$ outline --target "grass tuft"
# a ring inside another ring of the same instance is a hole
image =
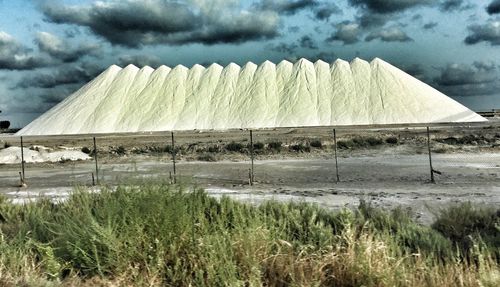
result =
[[[414,222],[408,210],[398,209],[388,212],[376,208],[363,201],[357,210],[327,211],[317,206],[303,203],[282,203],[270,201],[257,206],[237,202],[226,197],[218,200],[198,189],[188,190],[178,186],[161,184],[120,186],[114,190],[104,188],[100,193],[94,193],[82,188],[76,190],[66,202],[54,204],[47,200],[22,205],[13,205],[4,197],[0,197],[0,286],[7,286],[157,286],[456,286],[458,281],[463,286],[498,286],[500,278],[498,258],[494,251],[499,249],[498,237],[498,215],[496,211],[465,205],[444,210],[432,227],[421,226]],[[461,245],[461,239],[471,237],[473,245]]]

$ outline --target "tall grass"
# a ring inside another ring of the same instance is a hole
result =
[[[92,193],[82,189],[78,190],[64,203],[54,204],[46,200],[21,206],[8,203],[5,199],[0,199],[0,286],[102,285],[169,286],[458,286],[498,286],[500,278],[498,259],[495,252],[500,247],[495,240],[484,245],[484,236],[470,234],[472,245],[464,249],[450,233],[441,228],[424,227],[414,223],[406,211],[399,209],[387,213],[363,202],[356,211],[331,212],[310,204],[267,202],[257,207],[224,198],[217,200],[198,190],[186,192],[182,187],[167,185],[121,186],[114,191],[105,189],[100,193]],[[438,226],[452,226],[452,221]]]

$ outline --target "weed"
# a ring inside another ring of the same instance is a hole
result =
[[[243,144],[232,141],[228,144],[226,144],[225,148],[227,151],[238,152],[242,152],[243,148]]]
[[[310,146],[315,148],[319,148],[321,149],[323,145],[322,146],[322,141],[319,139],[315,139],[310,142]]]
[[[385,142],[389,144],[398,144],[399,141],[397,137],[392,136],[387,138],[386,138]]]
[[[124,155],[126,154],[126,150],[124,146],[119,146],[117,147],[112,147],[111,149],[111,153],[118,155]]]
[[[278,141],[272,141],[274,142],[269,142],[267,145],[269,149],[277,152],[280,152],[282,148],[282,142]]]
[[[310,146],[307,146],[302,143],[298,143],[298,144],[291,145],[290,148],[291,151],[300,152],[309,152],[311,151]]]

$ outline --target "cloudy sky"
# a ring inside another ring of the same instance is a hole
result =
[[[241,0],[111,0],[107,1],[65,0],[38,1],[18,0],[0,0],[0,120],[9,119],[15,127],[21,127],[65,98],[112,64],[125,65],[132,63],[139,66],[148,65],[155,67],[164,64],[169,66],[217,63],[225,65],[231,62],[243,64],[249,61],[260,63],[266,60],[278,62],[284,59],[295,60],[303,57],[313,61],[320,59],[330,62],[338,58],[349,60],[358,57],[368,60],[379,57],[406,71],[475,110],[500,108],[500,0]]]

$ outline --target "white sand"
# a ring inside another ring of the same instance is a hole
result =
[[[482,117],[438,91],[380,59],[375,59],[370,63],[357,58],[350,63],[338,60],[331,64],[320,61],[313,64],[303,58],[294,64],[284,61],[277,65],[267,61],[258,66],[250,62],[242,67],[232,63],[225,67],[215,64],[207,68],[197,65],[189,69],[183,66],[172,68],[162,66],[155,70],[149,67],[140,69],[132,65],[123,68],[113,65],[92,81],[21,130],[17,135],[50,135],[179,130],[249,128],[348,125],[461,122],[486,121]]]
[[[89,155],[77,150],[69,150],[55,151],[51,152],[43,148],[39,148],[39,151],[33,150],[27,148],[23,148],[24,157],[25,163],[52,162],[56,162],[69,160],[71,161],[82,160],[86,160],[90,159]],[[0,150],[0,164],[10,164],[21,163],[21,147],[10,147],[5,149]]]

